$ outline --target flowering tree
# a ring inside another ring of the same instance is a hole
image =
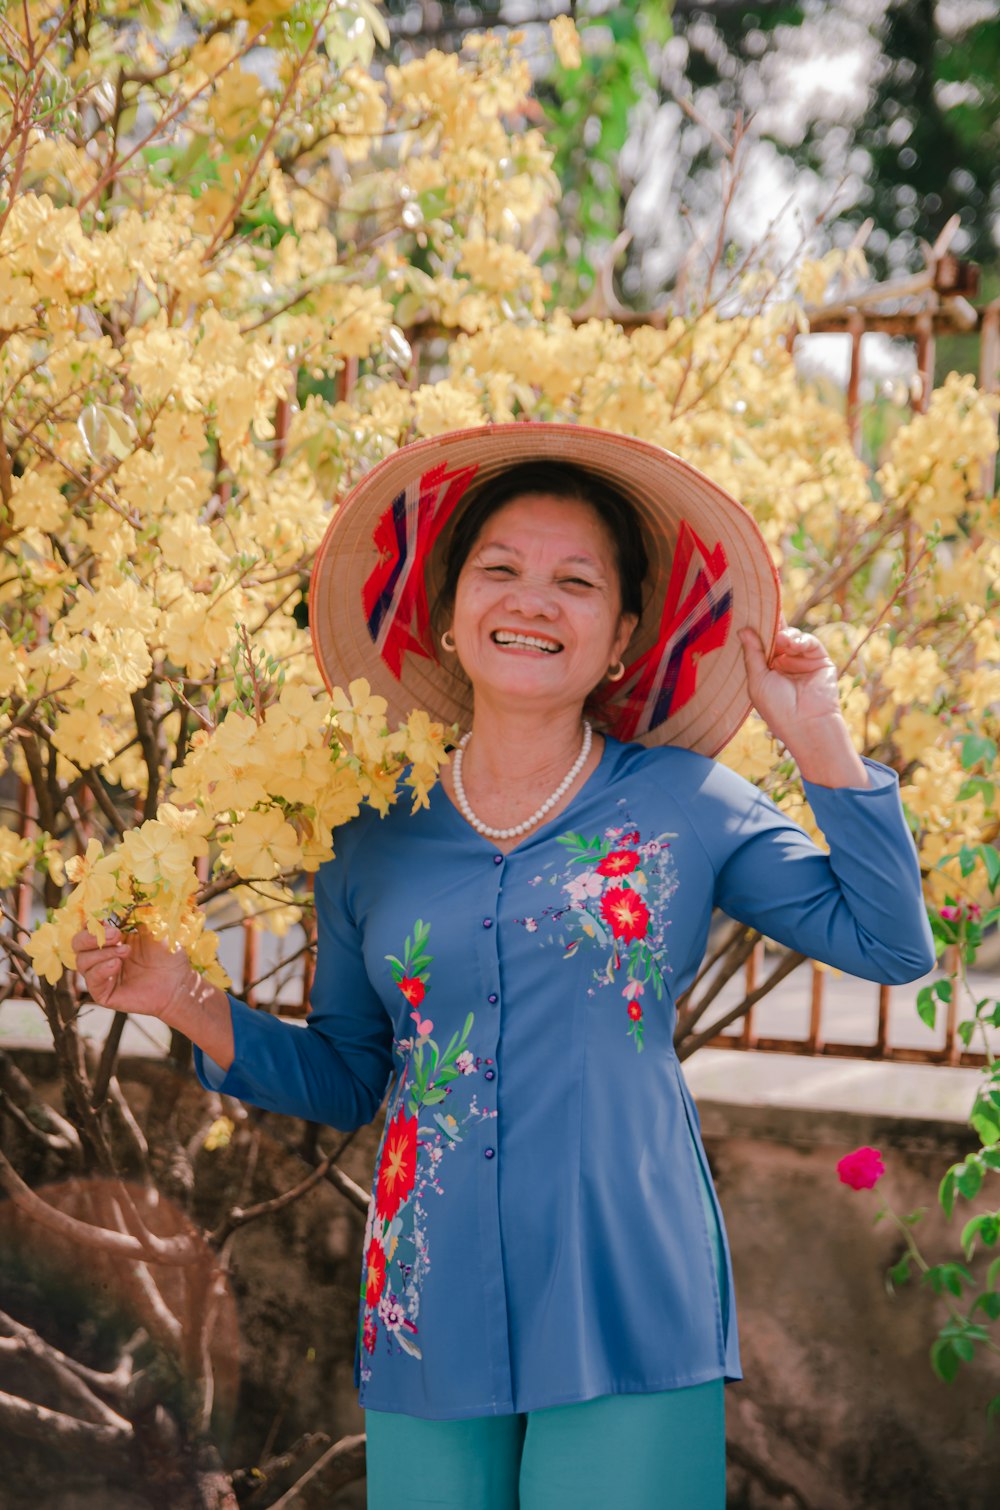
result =
[[[950,378],[895,436],[874,479],[853,454],[843,419],[797,382],[786,334],[842,269],[831,258],[801,262],[796,291],[787,269],[728,268],[722,231],[695,308],[634,329],[551,309],[534,252],[552,219],[556,188],[547,141],[528,125],[529,71],[513,40],[469,36],[462,56],[435,53],[383,71],[372,61],[384,27],[370,0],[232,0],[230,6],[24,2],[0,18],[0,392],[0,527],[3,537],[0,750],[30,804],[29,822],[0,828],[7,992],[35,1001],[50,1025],[64,1087],[65,1117],[20,1081],[5,1103],[45,1128],[47,1157],[63,1150],[109,1180],[123,1169],[114,1120],[132,1126],[113,1072],[119,1023],[95,1065],[79,1035],[71,936],[114,917],[183,947],[198,970],[223,983],[217,931],[239,914],[280,934],[309,918],[306,876],[335,851],[335,829],[368,801],[384,811],[403,785],[419,805],[445,757],[445,732],[418,709],[396,730],[365,682],[325,694],[311,658],[304,610],[309,563],[336,495],[405,440],[491,420],[571,419],[639,435],[680,452],[738,495],[755,514],[783,571],[786,617],[821,634],[840,665],[843,705],[858,747],[898,767],[934,906],[974,905],[992,878],[1000,659],[996,506],[983,474],[995,451],[995,406],[966,379]],[[144,1201],[120,1194],[76,1235],[141,1265],[190,1255],[188,1238],[155,1236]],[[722,757],[768,789],[789,814],[816,831],[793,767],[754,717]],[[727,938],[714,977],[679,1004],[682,1053],[711,1035],[697,1026],[719,982],[737,972],[755,939],[740,927]],[[203,1376],[181,1415],[192,1440],[207,1429],[211,1388]],[[143,1288],[150,1329],[165,1347],[178,1345],[153,1282]],[[43,1205],[0,1154],[0,1178],[13,1199],[46,1221]],[[230,1491],[210,1473],[189,1492],[219,1503]],[[574,67],[572,25],[559,23],[559,57]]]

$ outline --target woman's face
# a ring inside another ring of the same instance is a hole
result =
[[[588,504],[532,492],[511,500],[490,516],[470,552],[457,582],[452,631],[461,663],[477,696],[543,711],[582,707],[586,698],[623,653],[637,621],[634,615],[623,615],[614,546],[603,522]]]

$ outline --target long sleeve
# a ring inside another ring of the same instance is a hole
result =
[[[759,929],[767,937],[859,977],[888,984],[906,983],[931,970],[936,955],[922,897],[919,862],[902,810],[897,773],[881,763],[864,758],[871,784],[866,788],[830,788],[804,781],[806,796],[831,849],[828,856],[766,796],[723,766],[716,766],[704,786],[706,819],[697,829],[716,870],[715,902],[731,917]]]
[[[316,876],[317,964],[311,992],[311,1010],[304,1026],[286,1022],[230,997],[235,1047],[234,1061],[225,1075],[196,1048],[195,1069],[203,1085],[262,1108],[350,1130],[372,1120],[386,1092],[391,1067],[393,1027],[386,1009],[367,978],[359,931],[350,912],[348,880],[351,853],[357,849],[344,834],[335,859],[322,866]]]

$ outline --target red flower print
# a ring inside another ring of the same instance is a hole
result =
[[[638,830],[631,830],[622,834],[621,839],[621,843],[626,844],[639,844],[640,836]]]
[[[628,942],[645,937],[649,923],[649,910],[638,893],[632,890],[618,887],[607,889],[601,901],[601,911],[605,921],[609,924],[616,939],[623,939]]]
[[[370,1354],[374,1353],[377,1339],[377,1324],[373,1316],[366,1315],[363,1326],[363,1344],[366,1351]]]
[[[643,1015],[642,1008],[637,1000],[633,1000],[628,1003],[628,1015],[632,1021],[637,1022],[641,1020]]]
[[[411,1191],[415,1182],[417,1150],[417,1116],[406,1118],[401,1107],[388,1129],[379,1168],[376,1195],[376,1211],[384,1220],[391,1221]]]
[[[597,870],[601,875],[614,877],[625,875],[633,871],[639,865],[639,855],[633,850],[618,850],[610,853],[598,864]]]
[[[839,1160],[837,1166],[838,1178],[844,1183],[857,1190],[873,1188],[886,1171],[880,1152],[870,1146],[862,1146]]]
[[[399,989],[410,1004],[418,1007],[425,997],[425,986],[423,981],[417,977],[408,977],[404,976],[397,983]]]
[[[381,1244],[377,1239],[372,1239],[368,1248],[366,1264],[366,1288],[365,1292],[366,1302],[369,1307],[375,1307],[382,1293],[386,1278],[385,1254]]]

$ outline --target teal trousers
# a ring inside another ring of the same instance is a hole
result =
[[[725,1510],[724,1384],[720,1378],[697,1386],[649,1394],[621,1394],[522,1414],[454,1420],[431,1420],[367,1409],[367,1510],[619,1510]]]

